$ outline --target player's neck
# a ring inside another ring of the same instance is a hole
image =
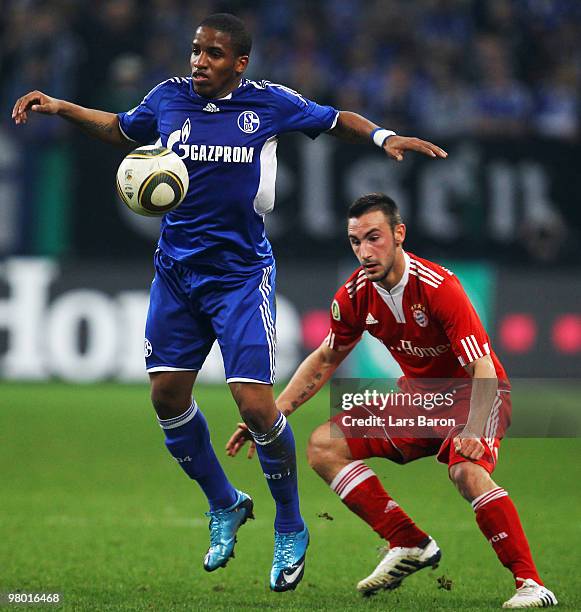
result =
[[[218,100],[226,97],[233,93],[240,85],[242,77],[239,77],[236,81],[230,84],[223,89],[215,93],[210,96],[205,96],[202,94],[197,92],[200,97],[205,98],[209,100]]]
[[[405,271],[405,259],[402,248],[398,246],[396,253],[393,266],[387,276],[383,280],[378,282],[378,285],[387,290],[390,291],[401,281]]]

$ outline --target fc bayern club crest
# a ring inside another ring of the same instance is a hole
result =
[[[410,308],[412,308],[412,312],[414,320],[420,327],[424,328],[428,326],[429,320],[427,315],[425,311],[425,307],[421,304],[415,304]]]

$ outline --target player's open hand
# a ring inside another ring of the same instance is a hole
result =
[[[12,118],[17,125],[26,123],[28,119],[28,112],[31,111],[46,114],[56,114],[60,111],[62,101],[51,97],[37,90],[30,92],[18,99],[14,106],[12,113]]]
[[[432,143],[413,137],[408,137],[396,135],[391,135],[384,143],[383,148],[387,154],[389,156],[397,161],[402,161],[406,151],[415,151],[434,158],[445,158],[448,156],[447,152]]]
[[[479,436],[471,432],[466,431],[462,431],[459,435],[453,438],[453,444],[456,452],[467,459],[477,461],[484,455],[484,446]]]
[[[229,456],[234,457],[248,440],[250,444],[248,449],[247,458],[250,459],[254,456],[256,450],[256,446],[252,438],[248,427],[243,423],[238,423],[235,432],[228,441],[225,448]]]

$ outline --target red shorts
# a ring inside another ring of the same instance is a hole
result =
[[[452,443],[453,438],[462,428],[458,427],[447,431],[441,430],[434,430],[433,437],[390,437],[388,432],[384,429],[370,428],[368,436],[359,435],[359,429],[354,436],[354,429],[343,425],[342,413],[331,419],[343,433],[348,444],[353,460],[360,460],[372,457],[383,457],[399,464],[404,464],[420,458],[436,455],[438,461],[446,464],[450,467],[461,462],[470,461],[482,466],[488,473],[492,473],[496,466],[500,444],[500,438],[496,437],[481,438],[485,451],[482,457],[478,461],[473,461],[462,456],[457,453]],[[502,415],[509,415],[511,407],[510,392],[498,392],[494,413]]]

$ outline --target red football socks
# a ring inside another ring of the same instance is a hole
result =
[[[391,547],[415,547],[429,536],[416,526],[412,520],[387,493],[373,471],[363,461],[355,461],[344,467],[335,477],[329,486],[339,495],[347,507],[367,523],[383,538],[389,541]]]
[[[475,498],[472,502],[472,506],[476,514],[476,520],[482,532],[492,546],[502,564],[510,570],[515,578],[525,579],[530,578],[539,584],[543,585],[532,559],[531,552],[516,509],[513,503],[504,489],[498,487]],[[517,588],[521,585],[517,583]]]

